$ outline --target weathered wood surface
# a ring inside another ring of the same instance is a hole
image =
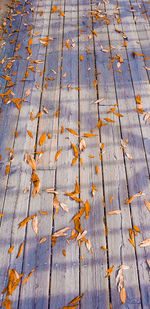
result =
[[[105,308],[149,309],[150,305],[149,267],[147,262],[150,258],[149,247],[140,248],[139,244],[142,240],[150,238],[149,219],[149,212],[144,203],[144,199],[150,200],[150,139],[149,135],[150,123],[145,121],[145,112],[150,113],[149,101],[150,93],[149,79],[150,75],[150,40],[149,6],[148,2],[128,1],[119,0],[115,3],[95,0],[42,0],[22,1],[20,5],[13,3],[12,16],[8,15],[8,32],[4,32],[4,41],[1,40],[0,60],[5,60],[0,66],[0,94],[4,93],[10,88],[14,94],[10,97],[23,99],[21,110],[12,102],[5,104],[1,97],[0,144],[0,185],[0,248],[0,309],[6,297],[2,292],[8,283],[8,270],[13,269],[24,276],[10,298],[12,302],[11,309],[42,308],[60,309],[67,305],[74,297],[84,294],[79,305],[80,309]],[[85,212],[81,218],[82,232],[87,231],[82,241],[68,238],[75,232],[73,217],[83,209],[87,200],[90,205],[89,217]],[[32,168],[25,160],[26,151],[34,157],[37,167],[37,174],[40,180],[40,192],[33,197]],[[121,299],[116,282],[116,278],[120,265],[124,265],[129,269],[123,270],[126,297],[125,305]],[[55,246],[52,234],[65,227],[69,227],[66,237],[57,237]],[[140,233],[134,234],[135,248],[129,241],[131,231],[138,226]],[[137,112],[136,95],[140,95],[144,113]],[[68,212],[64,211],[60,205],[57,213],[54,199],[57,197],[59,203],[64,203],[68,208]],[[36,235],[32,227],[34,215],[38,220],[38,231]],[[85,138],[86,148],[83,152],[79,151],[80,139]],[[19,223],[28,216],[32,219],[19,230]],[[143,195],[136,197],[128,205],[125,200],[142,191]],[[9,87],[9,81],[1,77],[7,75],[11,77],[14,86]],[[56,196],[44,191],[51,188],[60,193]],[[114,266],[114,271],[105,279],[107,269]],[[45,142],[40,146],[40,139],[43,133],[47,134]],[[76,201],[64,194],[75,192]],[[15,158],[10,162],[9,152],[13,149]],[[16,258],[19,248],[23,242],[23,249],[20,256]],[[125,152],[121,146],[121,139],[126,143]],[[114,210],[121,213],[112,215],[107,213]],[[11,71],[6,67],[6,63],[12,63]],[[10,171],[6,176],[5,169],[10,164]],[[29,275],[28,281],[22,285],[23,279]],[[75,145],[77,152],[75,161],[75,152],[72,145]],[[14,246],[12,253],[8,253],[9,248]],[[85,132],[94,136],[84,137]],[[30,56],[28,46],[32,49],[32,55]],[[92,195],[92,185],[96,187]],[[21,30],[10,35],[16,29]],[[91,242],[91,249],[86,248]],[[69,133],[68,128],[75,131]],[[60,149],[60,155],[55,158]],[[19,132],[17,137],[15,131]]]

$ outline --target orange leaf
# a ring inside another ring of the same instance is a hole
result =
[[[84,57],[82,54],[80,57],[80,61],[83,61]]]
[[[13,251],[14,247],[15,246],[11,246],[8,251],[9,254]]]
[[[97,32],[93,30],[90,31],[97,37]]]
[[[96,88],[97,85],[97,81],[96,79],[93,83]]]
[[[32,133],[28,130],[27,131],[28,134],[32,139],[33,137]]]
[[[86,219],[89,218],[90,209],[91,209],[90,205],[88,201],[89,200],[86,200],[85,205],[85,213],[86,213],[85,217]]]
[[[22,221],[19,223],[19,228],[21,228],[27,224],[30,219],[31,221],[31,217],[27,216],[29,217],[27,217]]]
[[[105,121],[110,122],[115,122],[115,121],[109,118],[104,118]]]
[[[101,249],[105,251],[108,251],[108,249],[103,246],[101,246]]]
[[[52,138],[51,134],[47,133],[48,138],[51,139]]]
[[[110,267],[107,271],[106,270],[107,274],[105,277],[106,279],[109,275],[110,277],[110,275],[114,269],[114,266]]]
[[[126,204],[128,204],[132,202],[135,197],[135,195],[132,196],[132,197],[126,200]]]
[[[149,201],[145,199],[145,204],[148,210],[149,212],[150,210],[150,202]]]
[[[30,47],[33,43],[33,39],[31,38],[30,38],[28,44]]]
[[[51,10],[51,13],[55,13],[58,9],[58,7],[57,6],[53,6]]]
[[[55,163],[57,161],[59,156],[62,151],[61,149],[56,153],[55,158]]]
[[[79,152],[75,145],[71,143],[71,145],[74,151],[75,158],[78,158]]]
[[[24,243],[23,241],[22,244],[21,244],[17,255],[16,258],[20,257],[21,254],[23,249]]]
[[[91,133],[84,133],[84,137],[92,137],[97,136],[95,134]]]
[[[5,175],[9,175],[8,174],[10,170],[10,165],[6,165],[5,170]]]
[[[47,240],[45,237],[43,238],[39,241],[40,244],[46,241]]]
[[[122,287],[120,293],[120,298],[122,303],[125,304],[126,300],[126,292],[124,287]]]
[[[71,163],[72,167],[77,161],[78,158],[76,156],[74,159],[73,157],[72,164]]]
[[[41,111],[34,117],[37,118],[43,115],[42,111]]]
[[[47,134],[43,133],[40,138],[39,142],[40,146],[43,145],[46,139],[46,135]]]
[[[40,214],[44,215],[48,215],[49,214],[45,211],[39,211]]]
[[[70,133],[76,136],[78,136],[78,133],[75,131],[69,128],[66,128]]]

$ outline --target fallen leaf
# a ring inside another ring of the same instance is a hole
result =
[[[65,203],[61,202],[60,201],[60,205],[65,212],[69,212],[69,208]]]
[[[25,93],[25,97],[28,97],[31,93],[31,89],[27,89]]]
[[[139,246],[142,248],[145,247],[150,246],[150,238],[148,239],[146,239],[140,242]]]
[[[31,179],[34,184],[33,192],[32,196],[35,197],[35,194],[38,193],[39,193],[40,187],[40,180],[37,174],[33,172],[32,175],[32,179]]]
[[[24,243],[23,241],[21,244],[17,255],[16,258],[20,257],[21,254],[23,249]]]
[[[40,244],[46,241],[48,239],[44,237],[45,238],[43,238],[39,241],[39,245]]]
[[[10,170],[10,165],[6,165],[5,170],[5,175],[9,175],[8,174]]]
[[[36,162],[34,158],[32,157],[34,156],[32,156],[27,153],[26,152],[25,159],[30,166],[35,172],[36,170]]]
[[[15,246],[11,246],[8,251],[9,254],[13,251],[14,247]]]
[[[32,228],[36,235],[37,237],[38,233],[38,227],[39,223],[38,225],[38,219],[36,213],[33,217],[32,222]]]
[[[86,219],[89,218],[90,210],[91,208],[89,203],[88,200],[86,200],[85,205],[85,213],[86,213],[85,217]]]
[[[85,139],[83,137],[80,141],[80,146],[79,144],[80,152],[85,150],[87,146],[86,145]]]
[[[55,163],[57,161],[59,156],[62,151],[61,149],[56,153],[55,158]]]
[[[122,213],[122,210],[115,210],[113,211],[106,212],[108,213],[106,214],[113,215]]]
[[[45,131],[41,136],[39,142],[39,143],[41,147],[44,143],[46,139],[46,136]]]
[[[125,304],[126,300],[126,292],[124,287],[122,287],[120,293],[120,298],[122,303]]]
[[[78,136],[78,133],[75,131],[69,128],[66,128],[68,131],[69,132],[74,135],[77,136]]]
[[[149,201],[145,199],[144,202],[145,200],[145,204],[149,212],[150,210],[150,202]]]
[[[58,214],[59,208],[59,202],[55,194],[54,196],[53,205],[55,209],[56,213],[57,214]]]
[[[83,294],[80,296],[75,297],[72,301],[69,302],[69,305],[75,304],[81,300],[84,294]]]
[[[61,193],[57,191],[56,191],[52,188],[48,189],[46,189],[45,192],[53,194],[57,194],[56,195]]]
[[[33,137],[32,133],[28,130],[27,131],[28,134],[32,139]]]
[[[49,214],[45,211],[40,211],[38,212],[42,215],[47,215]]]
[[[97,136],[95,134],[91,133],[84,133],[84,137],[92,137]]]
[[[105,121],[109,122],[114,123],[115,121],[109,118],[104,118]]]
[[[66,232],[71,229],[70,227],[66,227],[64,228],[59,230],[52,235],[52,236],[57,238],[58,237],[66,236],[68,234]]]
[[[110,275],[114,269],[114,266],[110,267],[107,271],[106,269],[107,275],[105,277],[106,279],[109,275],[110,277]]]

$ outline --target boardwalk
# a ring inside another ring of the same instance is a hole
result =
[[[0,98],[1,102],[0,121],[0,308],[27,309],[52,309],[69,308],[92,309],[150,309],[150,145],[150,14],[150,1],[122,0],[115,1],[77,0],[13,0],[8,6],[8,18],[1,34],[0,43]]]

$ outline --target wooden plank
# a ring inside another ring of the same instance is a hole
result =
[[[60,90],[61,68],[60,70],[61,62],[61,52],[63,36],[63,17],[57,13],[53,13],[51,17],[51,25],[49,35],[49,37],[55,37],[54,41],[51,41],[47,48],[47,53],[45,65],[45,72],[43,82],[43,88],[41,100],[41,104],[40,108],[42,112],[44,106],[48,110],[48,114],[43,117],[39,119],[37,151],[45,151],[41,157],[39,161],[39,168],[44,169],[55,168],[54,159],[55,161],[55,155],[57,151],[57,140],[58,118],[56,115],[56,113],[59,107]],[[48,132],[53,138],[46,138],[46,143],[40,147],[39,143],[39,139],[44,132],[47,136]],[[63,3],[56,0],[53,4],[54,7],[56,5],[63,8]],[[50,80],[46,81],[45,78],[54,78],[54,80]],[[52,70],[54,70],[55,74]]]
[[[63,44],[63,55],[62,66],[63,68],[61,82],[60,105],[58,142],[57,149],[55,153],[61,149],[62,151],[56,163],[56,190],[63,193],[58,197],[59,201],[64,203],[69,207],[69,212],[67,213],[60,209],[58,214],[55,213],[54,222],[54,232],[66,226],[73,228],[74,226],[73,222],[69,223],[70,221],[78,210],[79,204],[62,194],[66,192],[74,192],[76,179],[79,183],[78,159],[74,166],[71,166],[74,155],[73,149],[70,147],[72,142],[78,149],[78,137],[68,132],[65,128],[70,128],[78,133],[78,91],[74,88],[78,86],[78,29],[74,27],[77,23],[77,11],[78,13],[77,1],[71,0],[67,0],[65,3],[65,10]],[[50,308],[61,308],[66,305],[75,297],[79,295],[79,250],[78,243],[73,240],[69,240],[69,245],[61,236],[57,241],[55,247],[53,248],[51,282]],[[70,47],[73,39],[76,45],[69,50],[65,45],[66,40],[69,40]],[[71,88],[69,92],[68,88],[68,84],[71,84]],[[61,133],[61,128],[64,127],[64,133]],[[63,255],[63,250],[65,250],[66,256]],[[66,77],[63,77],[65,73]]]
[[[108,70],[110,53],[109,51],[107,54],[106,69],[105,76],[107,73],[106,84],[111,77],[111,83],[109,83],[113,96],[109,99],[108,106],[113,102],[114,106],[108,107],[99,105],[99,113],[102,123],[108,123],[105,127],[101,129],[101,140],[104,145],[104,154],[102,157],[104,183],[106,218],[108,229],[108,245],[109,267],[115,266],[116,270],[121,264],[128,265],[132,270],[132,274],[130,271],[126,271],[125,276],[125,287],[127,294],[127,302],[130,303],[134,299],[139,296],[139,286],[137,273],[136,258],[135,253],[128,240],[129,228],[132,228],[132,224],[130,216],[130,209],[127,208],[125,204],[125,200],[127,196],[127,187],[123,153],[121,147],[121,140],[120,123],[118,117],[112,113],[108,114],[107,112],[113,108],[117,102],[113,72],[112,70]],[[98,37],[94,37],[95,44],[96,66],[98,72],[101,71],[101,67],[105,58],[104,53],[99,51],[99,35],[103,47],[107,39],[109,43],[106,23],[101,21],[96,23],[93,22],[93,29],[98,33]],[[121,303],[119,293],[115,281],[116,275],[116,271],[114,271],[110,276],[110,283],[112,307],[119,307]],[[118,215],[107,215],[107,211],[120,210],[123,212]],[[98,83],[99,97],[101,94],[101,84],[98,78]],[[109,118],[116,122],[113,123],[109,123],[104,120],[105,118]],[[117,43],[113,41],[112,45],[116,47]],[[113,195],[113,199],[111,203],[109,201]],[[133,283],[131,287],[131,279]],[[103,7],[103,12],[106,12]],[[116,106],[116,112],[118,111]]]
[[[134,91],[140,93],[146,91],[147,85],[147,79],[142,70],[141,60],[133,59],[131,52],[135,48],[131,45],[136,41],[136,31],[133,32],[134,28],[130,29],[129,22],[132,25],[131,19],[127,16],[125,16],[122,10],[121,20],[128,39],[127,46],[128,44],[127,55],[126,54],[124,49],[122,49],[122,54],[123,60],[128,54],[129,64],[126,60],[122,67],[122,74],[120,74],[114,70],[116,86],[116,91],[118,99],[120,113],[123,113],[125,117],[120,118],[122,135],[123,140],[128,139],[128,152],[132,155],[133,159],[129,160],[125,157],[126,170],[128,182],[129,197],[140,191],[144,190],[147,200],[149,197],[149,185],[147,165],[145,158],[145,154],[140,126],[138,120],[138,116],[134,110],[135,102]],[[137,256],[138,273],[140,284],[140,289],[142,297],[142,305],[145,309],[149,307],[149,299],[144,295],[149,294],[148,280],[148,274],[146,262],[146,257],[149,254],[146,249],[144,253],[138,245],[143,238],[149,238],[147,228],[148,223],[146,215],[147,209],[143,205],[145,200],[141,197],[135,199],[131,204],[132,224],[138,226],[142,233],[135,239],[136,247],[135,251]],[[109,30],[110,44],[115,45],[115,41],[116,35],[113,28],[110,25]],[[131,74],[130,76],[128,69],[130,63]],[[126,4],[124,4],[124,9],[126,12]],[[106,12],[110,13],[108,7]],[[142,84],[139,83],[141,79]]]
[[[6,186],[8,176],[6,175],[5,174],[5,167],[7,162],[8,164],[8,150],[5,149],[9,148],[12,149],[14,144],[14,138],[15,140],[14,132],[16,129],[18,121],[19,114],[19,110],[15,107],[15,104],[11,103],[7,105],[6,104],[2,104],[2,113],[3,117],[1,122],[0,123],[0,133],[1,147],[1,151],[2,159],[0,169],[1,167],[2,174],[1,185],[2,183],[1,190],[1,210],[3,207],[3,202],[5,195],[5,184]],[[11,74],[17,72],[17,74],[13,76],[12,81],[13,82],[17,84],[12,88],[11,88],[15,94],[15,97],[20,98],[22,97],[24,86],[24,82],[20,82],[24,77],[26,71],[27,63],[26,61],[22,60],[12,60],[13,65],[12,67]],[[4,87],[6,87],[6,80],[3,89],[5,93],[8,89]],[[12,52],[11,57],[14,53],[14,49],[12,47]],[[9,73],[3,73],[1,74],[4,76]],[[26,38],[26,43],[28,40],[28,38]],[[17,47],[17,42],[16,45]]]
[[[41,182],[40,195],[35,196],[35,198],[31,198],[30,202],[28,215],[31,216],[37,215],[39,226],[38,235],[36,236],[32,228],[31,222],[28,223],[26,234],[24,252],[23,268],[22,269],[24,275],[23,280],[35,268],[35,273],[31,276],[28,282],[20,287],[19,300],[18,308],[24,308],[28,307],[33,308],[34,306],[37,308],[48,308],[49,296],[50,270],[51,242],[51,238],[53,218],[53,195],[48,193],[44,192],[45,189],[53,187],[54,183],[55,175],[55,171],[53,170],[45,171],[41,170],[37,172]],[[43,215],[38,212],[41,211],[47,212],[47,215]],[[39,241],[44,238],[46,238],[46,241],[40,244]],[[18,231],[22,234],[21,230]],[[16,224],[17,227],[18,218]]]
[[[93,45],[93,40],[88,39],[87,34],[91,33],[88,27],[92,21],[88,19],[91,8],[89,1],[85,1],[80,1],[79,12],[79,34],[81,29],[81,34],[79,37],[79,60],[82,55],[84,56],[83,61],[79,61],[80,101],[80,138],[86,133],[90,133],[92,129],[94,129],[95,137],[89,138],[86,139],[87,148],[81,155],[83,162],[83,166],[80,166],[80,197],[84,202],[88,200],[91,206],[90,218],[82,220],[82,226],[83,230],[87,230],[87,234],[86,238],[91,241],[91,244],[93,249],[93,253],[89,252],[83,243],[80,250],[81,255],[80,268],[80,293],[85,293],[83,298],[81,301],[81,308],[109,308],[109,293],[108,280],[104,278],[106,274],[107,266],[107,253],[101,250],[100,247],[102,246],[106,247],[105,226],[103,221],[104,217],[104,211],[102,202],[103,198],[103,187],[101,165],[99,157],[99,133],[97,128],[98,116],[98,112],[96,104],[90,104],[97,99],[96,90],[94,85],[95,75],[95,63]],[[95,191],[95,197],[92,197],[91,191],[94,184],[99,191]],[[97,175],[95,170],[95,166],[98,166],[99,174]],[[91,53],[86,52],[86,47],[87,45]],[[82,29],[86,31],[82,33]],[[90,156],[94,156],[94,158],[88,157]]]
[[[2,243],[3,251],[1,255],[1,262],[3,266],[1,273],[0,287],[1,291],[6,285],[7,279],[7,272],[10,264],[10,262],[12,266],[18,250],[20,245],[21,240],[17,230],[18,226],[14,224],[16,219],[18,224],[21,221],[27,216],[28,211],[28,207],[29,191],[27,194],[23,194],[25,188],[30,189],[30,183],[32,171],[29,165],[24,161],[25,153],[27,152],[30,154],[34,155],[34,147],[36,140],[37,120],[31,122],[28,118],[33,107],[36,112],[39,110],[40,92],[38,93],[37,89],[32,85],[27,84],[24,90],[25,92],[30,86],[31,92],[31,96],[30,94],[31,101],[22,108],[18,125],[17,130],[19,134],[15,141],[14,148],[14,159],[10,171],[7,188],[6,195],[4,202],[4,210],[3,208],[4,216],[2,219],[1,227]],[[8,250],[13,244],[15,247],[13,254],[12,263],[9,256],[7,253]],[[22,258],[20,260],[17,264],[17,268],[18,272],[21,272]],[[31,131],[33,135],[33,139],[28,136],[27,130]],[[24,229],[22,232],[24,236]],[[19,291],[17,289],[16,293]],[[8,230],[8,226],[10,227]]]
[[[15,142],[14,148],[15,158],[16,162],[12,165],[14,169],[12,175],[10,174],[8,185],[9,189],[7,192],[4,208],[4,214],[7,213],[10,202],[10,198],[11,198],[12,208],[12,212],[9,217],[10,226],[13,226],[13,220],[14,216],[13,212],[20,211],[20,206],[16,202],[19,198],[20,191],[20,183],[26,183],[24,178],[30,182],[31,172],[31,168],[27,167],[30,171],[27,178],[26,171],[27,168],[25,168],[25,172],[23,172],[24,168],[23,169],[24,164],[27,165],[27,163],[24,163],[24,156],[27,151],[34,156],[34,146],[36,142],[36,135],[38,119],[37,117],[33,122],[30,119],[31,110],[34,110],[36,116],[39,111],[40,102],[41,96],[41,91],[36,89],[36,82],[26,82],[24,92],[24,96],[27,89],[31,89],[31,93],[28,99],[31,103],[25,103],[20,115],[19,122],[16,129],[20,132]],[[16,231],[12,234],[12,229],[10,229],[9,234],[7,231],[8,240],[5,244],[6,247],[13,242],[16,244],[16,249],[18,249],[20,244],[20,240],[19,236]],[[6,254],[4,249],[4,253],[2,256],[2,260],[5,259],[3,272],[1,274],[2,282],[3,286],[7,277],[7,272],[9,265],[9,256],[6,260]],[[27,216],[28,210],[28,197],[29,199],[28,192],[26,200],[20,205],[24,205],[24,213],[22,214],[23,218]],[[17,195],[12,199],[8,192],[10,190],[11,193],[14,184],[16,184],[17,191]],[[6,221],[2,221],[2,235],[5,235],[6,230],[8,226]],[[20,263],[18,266],[20,273],[22,269],[22,258],[20,258]],[[28,129],[33,135],[33,139],[30,138],[27,132]],[[20,153],[20,144],[23,148]],[[48,30],[49,24],[47,24],[47,32]],[[24,231],[22,236],[25,237]],[[41,83],[42,81],[42,75],[41,77]],[[19,166],[19,171],[17,170]],[[19,219],[21,220],[21,216]]]

